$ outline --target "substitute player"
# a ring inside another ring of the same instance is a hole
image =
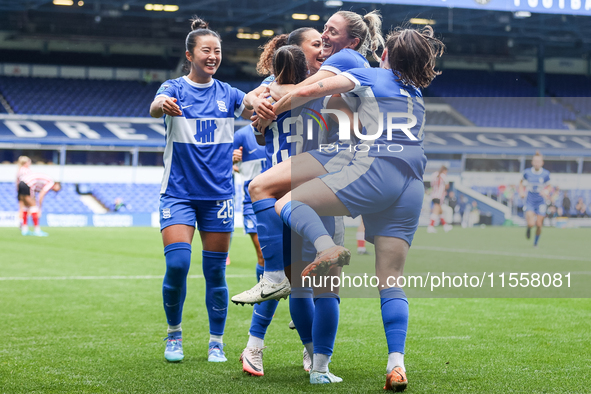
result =
[[[359,107],[359,118],[365,129],[375,130],[377,114],[402,113],[407,115],[392,120],[393,124],[405,125],[389,132],[385,127],[365,144],[359,145],[352,162],[340,171],[331,173],[303,184],[278,201],[276,209],[286,224],[306,239],[313,242],[319,254],[318,258],[303,271],[301,275],[322,275],[333,266],[347,264],[350,251],[334,244],[318,215],[348,215],[355,217],[362,214],[366,228],[366,239],[376,245],[376,275],[383,287],[380,292],[382,316],[389,351],[385,389],[404,390],[408,384],[405,371],[403,355],[408,324],[408,302],[403,290],[391,283],[389,278],[402,276],[407,253],[417,228],[424,194],[423,178],[426,161],[423,148],[423,137],[425,109],[420,88],[427,87],[438,73],[434,70],[436,57],[443,53],[443,44],[433,37],[433,29],[429,26],[420,31],[411,29],[397,29],[388,37],[379,69],[354,69],[307,87],[297,89],[289,94],[305,99],[293,101],[300,105],[306,98],[353,91],[361,97],[384,98],[389,100],[364,100]],[[316,368],[317,357],[314,353],[312,374]],[[387,126],[388,118],[382,123]],[[411,99],[412,107],[407,104]]]
[[[18,188],[18,200],[23,203],[24,207],[23,216],[23,224],[21,230],[23,235],[30,235],[42,237],[48,236],[48,233],[42,231],[39,225],[39,221],[41,214],[43,201],[47,193],[51,190],[57,192],[61,190],[61,186],[60,182],[54,182],[52,178],[44,174],[29,172],[21,178]],[[25,211],[30,212],[34,225],[34,231],[29,233]]]
[[[234,122],[234,116],[250,117],[253,97],[213,78],[222,60],[220,34],[209,29],[207,23],[196,17],[192,20],[191,31],[186,38],[186,57],[189,63],[190,74],[163,83],[150,107],[151,116],[157,118],[165,115],[166,143],[164,154],[165,169],[162,183],[160,203],[160,222],[166,260],[166,272],[163,283],[163,302],[168,324],[168,333],[165,355],[166,360],[173,362],[183,360],[181,319],[186,293],[186,281],[191,259],[191,244],[194,234],[196,221],[203,247],[202,263],[206,286],[205,299],[209,320],[209,335],[208,362],[223,362],[227,360],[223,351],[223,336],[227,314],[228,292],[225,276],[226,263],[233,224],[233,200],[232,161]]]
[[[435,227],[437,221],[439,220],[445,232],[449,231],[454,227],[450,224],[447,224],[443,216],[443,211],[441,205],[445,198],[449,185],[447,178],[447,167],[441,166],[440,170],[435,172],[431,175],[431,197],[432,203],[430,223],[427,229],[427,233],[436,233],[437,231]]]
[[[550,172],[543,168],[544,162],[543,157],[538,150],[532,158],[532,167],[525,170],[520,184],[520,196],[527,199],[524,207],[527,224],[526,238],[530,240],[532,227],[536,226],[536,233],[534,241],[534,247],[537,247],[543,224],[544,219],[546,215],[546,207],[545,200],[542,194],[543,190],[549,185],[550,177]]]

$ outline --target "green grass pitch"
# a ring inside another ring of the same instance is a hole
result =
[[[185,360],[177,364],[166,363],[163,356],[166,323],[162,306],[161,283],[165,268],[159,231],[151,228],[48,228],[49,238],[21,237],[17,229],[0,229],[0,324],[3,330],[0,345],[0,393],[285,393],[298,392],[381,393],[385,378],[387,354],[378,298],[342,298],[341,319],[330,371],[343,378],[343,383],[321,387],[311,386],[301,366],[302,348],[297,333],[287,328],[290,320],[287,301],[281,302],[265,339],[265,377],[256,378],[243,373],[238,358],[246,343],[252,308],[230,305],[225,337],[228,363],[208,363],[206,359],[208,337],[206,312],[198,242],[193,243],[194,252],[183,319]],[[591,392],[591,298],[488,298],[470,292],[470,298],[412,298],[405,360],[409,379],[408,393],[479,393],[502,392],[529,393],[578,393]],[[408,272],[479,272],[492,269],[509,271],[524,264],[538,272],[576,270],[579,283],[591,287],[590,229],[544,229],[539,249],[533,249],[521,228],[455,229],[449,233],[427,234],[425,228],[419,229],[407,261]],[[231,296],[255,284],[253,246],[239,230],[233,240],[228,282]],[[372,265],[374,256],[354,256],[351,271]],[[354,248],[355,229],[348,229],[347,244]],[[513,296],[527,295],[514,289]]]

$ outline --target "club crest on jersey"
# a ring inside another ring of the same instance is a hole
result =
[[[222,112],[228,112],[228,110],[224,101],[219,100],[217,101],[218,109]]]
[[[171,218],[171,213],[169,208],[166,208],[162,209],[162,217],[163,219],[167,219]]]
[[[157,94],[158,94],[164,91],[170,87],[170,85],[166,84],[164,84],[158,89]]]

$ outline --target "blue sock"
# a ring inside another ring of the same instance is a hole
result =
[[[329,233],[325,227],[321,219],[313,209],[307,205],[301,202],[292,200],[292,201],[286,203],[281,212],[281,218],[285,224],[298,234],[312,243],[321,236],[325,235],[329,236]]]
[[[257,262],[256,267],[256,275],[257,283],[260,279],[260,276],[263,275],[264,271],[264,266],[260,266]]]
[[[283,252],[283,223],[275,211],[275,203],[277,200],[273,198],[269,198],[253,202],[252,206],[257,219],[257,231],[262,253],[265,261],[265,271],[278,271],[284,269]]]
[[[226,260],[228,253],[215,252],[203,250],[202,253],[202,264],[206,287],[206,294],[205,301],[209,319],[210,334],[215,335],[223,335],[227,316],[227,310],[229,301],[228,294],[228,290],[225,278]]]
[[[380,291],[382,319],[383,321],[388,348],[388,353],[397,352],[404,353],[405,342],[407,333],[409,312],[408,301],[404,292],[401,288],[388,288]]]
[[[186,280],[190,265],[191,257],[191,245],[187,243],[174,243],[165,247],[164,251],[166,262],[166,271],[163,282],[162,295],[163,293],[163,304],[167,319],[169,325],[174,326],[181,323],[183,306],[186,294]]]
[[[534,245],[537,245],[540,237],[540,235],[535,235]]]
[[[312,330],[314,319],[315,307],[313,299],[313,289],[310,287],[301,287],[297,288],[292,288],[292,289],[289,299],[289,307],[291,316],[300,337],[302,344],[306,344],[312,342]]]
[[[267,329],[271,322],[273,318],[276,309],[278,305],[279,301],[275,300],[268,300],[254,305],[249,334],[261,339],[264,339]]]
[[[320,297],[314,298],[315,309],[314,314],[314,319],[312,327],[312,334],[314,350],[314,354],[322,354],[330,356],[332,355],[338,327],[339,317],[339,308],[340,300],[339,296],[334,293],[323,293]]]

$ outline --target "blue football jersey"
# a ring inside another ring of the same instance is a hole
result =
[[[241,91],[215,79],[205,84],[194,83],[186,75],[163,83],[155,96],[166,96],[176,98],[183,115],[174,117],[165,115],[166,143],[164,154],[164,173],[161,190],[161,194],[191,200],[222,200],[232,198],[233,194],[232,173],[232,157],[234,130],[234,118],[240,115],[244,109],[243,101],[245,94]]]
[[[550,173],[548,170],[541,168],[537,173],[533,167],[525,170],[523,174],[523,183],[526,188],[528,192],[526,202],[528,204],[542,204],[544,200],[540,193],[549,182],[550,180]]]
[[[360,97],[360,103],[358,109],[358,116],[363,126],[359,133],[371,139],[359,141],[367,145],[372,145],[368,152],[370,156],[383,156],[399,158],[407,163],[418,178],[422,179],[427,161],[423,147],[425,116],[425,107],[421,91],[415,87],[398,82],[392,70],[380,68],[354,69],[341,74],[354,82],[355,86],[351,92]],[[416,124],[411,125],[412,119],[411,114],[416,120]],[[401,126],[409,123],[409,127]]]
[[[348,48],[345,48],[327,58],[323,63],[319,70],[320,71],[324,70],[332,72],[337,75],[345,71],[356,68],[371,68],[366,58],[358,52]]]
[[[234,138],[234,149],[238,149],[242,146],[242,161],[238,165],[240,173],[244,180],[244,204],[250,203],[251,199],[248,191],[248,187],[250,183],[255,177],[263,172],[266,168],[266,158],[265,147],[258,144],[255,137],[253,128],[250,124],[236,131]]]

